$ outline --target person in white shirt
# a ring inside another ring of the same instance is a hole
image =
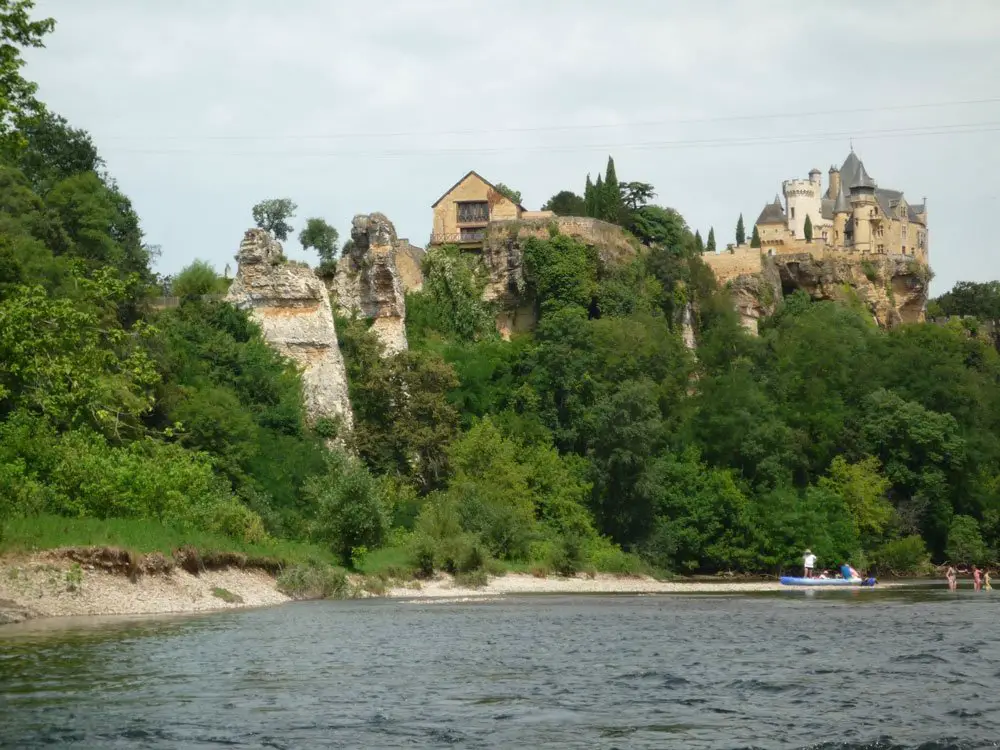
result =
[[[812,554],[811,549],[806,549],[803,559],[804,565],[804,577],[811,578],[812,576],[816,561],[816,556]]]

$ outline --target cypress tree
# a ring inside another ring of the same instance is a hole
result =
[[[807,214],[805,221],[804,228],[804,232],[805,238],[807,242],[812,242],[813,236],[813,228],[810,216]]]
[[[591,215],[596,218],[600,219],[604,219],[605,201],[605,193],[602,175],[598,174],[596,182],[593,189],[593,207]]]
[[[621,223],[624,214],[620,183],[617,178],[613,158],[609,156],[607,165],[603,191],[604,197],[604,215],[599,217],[612,223]]]
[[[588,172],[586,180],[584,195],[585,211],[585,215],[591,217],[595,217],[595,189],[589,173]]]
[[[704,243],[700,234],[700,231],[696,230],[694,239],[695,249],[698,254],[704,253],[705,248]]]
[[[707,251],[712,252],[716,252],[716,242],[714,232],[714,227],[710,227],[706,248]]]
[[[756,225],[754,225],[750,246],[753,248],[761,248],[761,242],[759,233],[758,229]]]
[[[741,212],[739,216],[738,222],[736,226],[736,242],[737,246],[745,245],[746,240],[744,220]]]

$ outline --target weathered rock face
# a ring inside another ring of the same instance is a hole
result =
[[[395,246],[395,257],[396,265],[404,292],[421,292],[423,283],[422,260],[426,253],[424,249],[413,245],[406,239],[399,239]]]
[[[817,300],[836,300],[851,304],[859,303],[869,310],[880,327],[892,327],[896,325],[923,321],[928,290],[929,274],[927,267],[906,256],[869,256],[863,259],[852,257],[815,259],[808,253],[772,257],[778,272],[782,289],[785,294],[801,289]]]
[[[385,346],[387,355],[407,350],[404,289],[396,261],[398,240],[393,223],[382,213],[354,216],[352,227],[353,247],[339,260],[334,283],[338,308],[345,315],[358,314],[373,320],[372,328]]]
[[[254,228],[246,232],[238,253],[238,271],[226,297],[227,301],[250,312],[253,319],[262,327],[265,338],[277,351],[295,361],[302,370],[306,413],[312,422],[325,418],[338,420],[349,430],[354,426],[344,362],[339,347],[327,289],[308,266],[287,261],[278,242],[265,230]]]
[[[484,240],[481,260],[489,278],[483,296],[484,300],[497,302],[499,309],[496,320],[498,330],[505,339],[513,333],[531,330],[537,322],[537,312],[533,301],[525,298],[526,284],[523,266],[523,243],[530,237],[547,239],[554,230],[592,246],[597,250],[599,261],[604,266],[627,262],[636,256],[637,249],[621,227],[596,219],[583,217],[551,217],[553,218],[495,222],[488,226]]]
[[[770,258],[764,258],[762,265],[762,272],[758,274],[738,276],[730,282],[729,286],[742,326],[754,335],[758,334],[758,325],[761,318],[773,314],[782,295],[782,285],[780,275],[776,266]]]

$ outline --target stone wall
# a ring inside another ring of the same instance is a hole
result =
[[[287,261],[278,242],[264,229],[251,229],[246,232],[238,253],[238,271],[225,300],[247,311],[261,327],[266,341],[281,354],[293,360],[302,371],[305,407],[308,419],[314,424],[321,419],[338,420],[348,431],[354,426],[344,362],[339,347],[327,288],[308,266]]]
[[[732,253],[727,250],[715,253],[707,252],[702,254],[702,260],[711,268],[720,284],[724,284],[729,281],[742,275],[757,274],[761,272],[762,255],[759,248],[753,248],[748,245],[743,245],[734,248]]]
[[[398,238],[393,224],[383,213],[373,213],[368,215],[356,215],[353,220],[351,234],[354,246],[338,262],[334,285],[338,309],[345,317],[357,314],[373,320],[372,329],[385,347],[386,354],[390,355],[407,349],[405,321],[405,299],[401,277],[396,263]]]

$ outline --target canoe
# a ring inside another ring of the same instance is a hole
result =
[[[846,579],[840,578],[829,578],[825,579],[796,577],[785,576],[780,578],[780,584],[788,586],[817,586],[821,587],[830,586],[836,587],[853,586],[868,586],[872,585],[869,581],[859,578]]]

